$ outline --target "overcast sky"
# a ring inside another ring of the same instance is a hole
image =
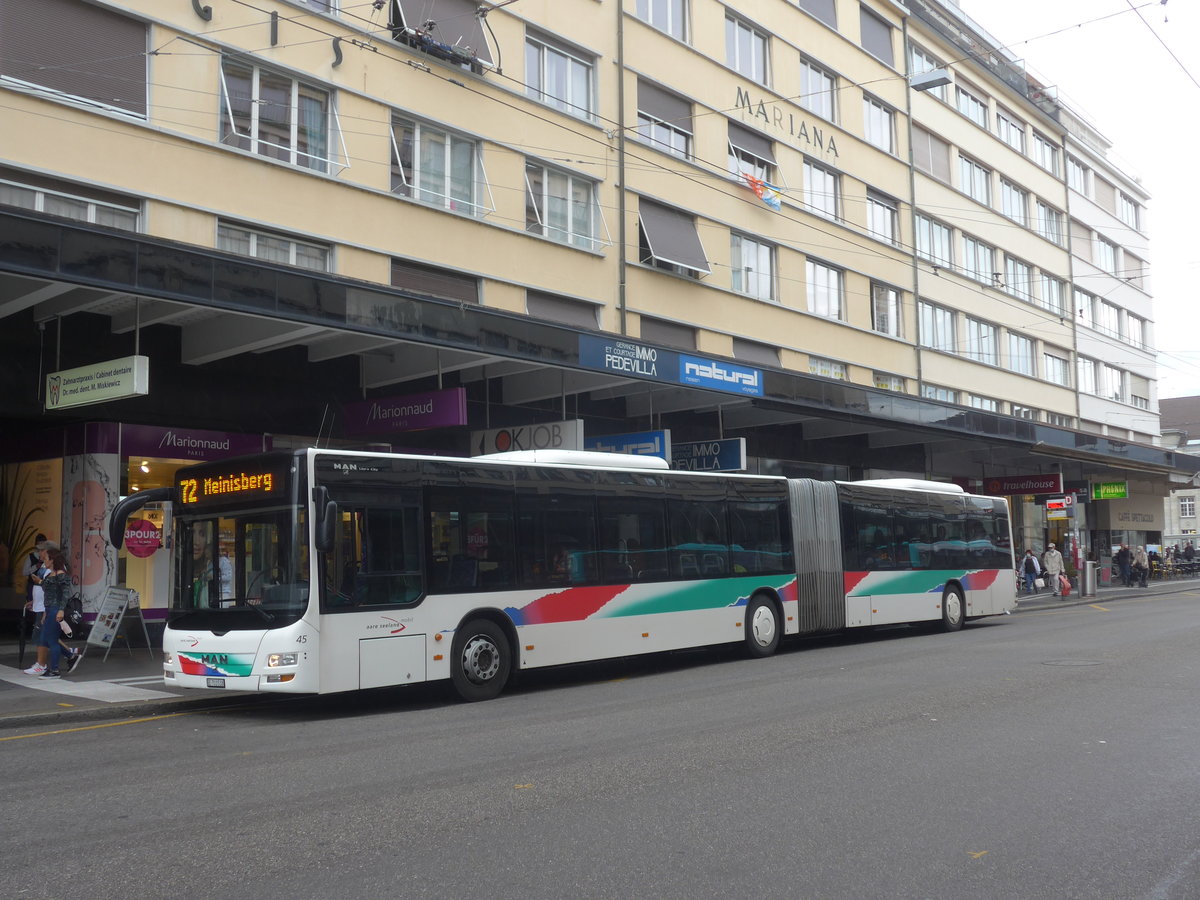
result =
[[[1138,176],[1151,195],[1147,218],[1150,240],[1150,288],[1155,300],[1153,333],[1159,354],[1159,397],[1200,396],[1200,263],[1200,118],[1200,3],[1189,0],[959,0],[967,15],[1024,61],[1030,73],[1059,89],[1059,96],[1114,143],[1107,157],[1129,175]]]

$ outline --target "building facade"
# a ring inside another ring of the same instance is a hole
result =
[[[1159,502],[1182,460],[1156,443],[1151,300],[1145,289],[1144,191],[1104,161],[1102,143],[952,3],[814,0],[724,4],[711,0],[386,0],[377,3],[105,0],[0,1],[0,81],[9,123],[0,142],[0,316],[7,359],[0,410],[8,435],[0,462],[39,466],[49,530],[67,537],[87,586],[133,583],[161,607],[169,547],[116,556],[101,526],[116,497],[165,482],[181,463],[257,447],[319,441],[469,455],[534,432],[618,446],[648,432],[681,443],[743,437],[751,471],[847,478],[893,474],[958,480],[978,489],[1008,491],[1006,477],[1052,476],[1045,491],[1012,488],[1022,546],[1075,538],[1081,552],[1121,531],[1149,535],[1162,523],[1091,504],[1069,523],[1045,518],[1045,494],[1088,493],[1090,482],[1126,480],[1133,503]],[[84,408],[61,405],[56,374],[144,357],[147,390]],[[1091,180],[1072,182],[1071,160],[1089,166]],[[1081,291],[1093,298],[1093,322],[1081,321]],[[153,510],[153,529],[169,526],[169,510]]]

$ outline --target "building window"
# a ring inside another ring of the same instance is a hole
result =
[[[1028,192],[1002,177],[1000,181],[1001,191],[1001,212],[1011,219],[1023,225],[1028,225]]]
[[[988,125],[988,108],[987,103],[961,85],[956,85],[956,109],[976,124],[986,129]]]
[[[1080,356],[1077,360],[1076,369],[1077,373],[1078,391],[1082,394],[1097,395],[1096,361]]]
[[[1058,158],[1059,148],[1057,144],[1035,131],[1033,135],[1033,158],[1040,166],[1053,174],[1058,175]]]
[[[839,175],[835,172],[817,164],[806,160],[804,166],[804,189],[805,207],[811,212],[836,221],[839,217]]]
[[[36,3],[0,3],[0,80],[6,88],[34,92],[142,118],[146,117],[147,89],[147,24],[143,21],[118,14],[106,8],[73,0],[40,0]]]
[[[1044,378],[1048,381],[1066,387],[1070,387],[1069,372],[1069,359],[1050,353],[1043,353]]]
[[[1140,230],[1140,207],[1133,199],[1123,192],[1120,192],[1117,201],[1117,213],[1122,222],[1123,222],[1136,230]]]
[[[1120,369],[1101,363],[1101,396],[1112,400],[1123,401],[1125,396],[1123,386],[1123,373]]]
[[[824,358],[809,356],[809,373],[818,376],[843,381],[847,379],[847,368],[845,364]]]
[[[736,177],[751,175],[763,181],[772,182],[775,164],[771,140],[734,122],[728,122],[728,130],[729,172]]]
[[[1095,319],[1094,302],[1095,298],[1091,295],[1075,287],[1074,292],[1075,305],[1077,317],[1079,324],[1092,328],[1095,328]]]
[[[219,221],[217,228],[217,249],[248,257],[319,271],[328,271],[331,255],[329,245],[304,241],[286,235]]]
[[[639,259],[642,263],[686,277],[695,278],[712,273],[700,241],[694,217],[677,210],[642,198],[639,202]]]
[[[923,346],[933,349],[948,352],[955,352],[957,348],[955,329],[955,315],[953,311],[922,300],[919,304],[919,317],[920,339]]]
[[[801,59],[801,90],[800,103],[801,107],[830,121],[836,121],[836,76],[806,59]]]
[[[1045,417],[1046,422],[1051,425],[1067,428],[1073,428],[1075,421],[1073,416],[1058,413],[1046,412]]]
[[[1043,273],[1040,277],[1040,296],[1038,302],[1041,307],[1061,317],[1065,317],[1067,313],[1065,302],[1065,286],[1063,281],[1050,275]]]
[[[910,77],[945,67],[944,63],[922,48],[914,44],[909,43]],[[948,102],[948,85],[940,85],[923,92],[936,97],[944,102]]]
[[[479,278],[464,273],[400,259],[393,259],[391,265],[391,285],[416,294],[425,295],[453,301],[475,304],[479,304]]]
[[[869,233],[879,239],[893,244],[897,242],[897,205],[895,200],[868,190],[867,199],[867,224]]]
[[[594,60],[589,56],[547,37],[528,33],[526,39],[526,70],[527,96],[574,116],[587,119],[594,119]]]
[[[905,380],[903,377],[879,372],[873,372],[873,385],[878,389],[892,391],[901,393],[905,391]]]
[[[1038,234],[1057,245],[1062,246],[1063,240],[1063,214],[1039,199],[1036,203],[1035,229]]]
[[[993,398],[972,394],[967,394],[967,405],[974,408],[990,412],[999,412],[999,401]]]
[[[136,200],[54,180],[31,176],[28,180],[10,180],[0,176],[0,204],[127,231],[138,231],[141,207]],[[14,177],[22,173],[13,172]]]
[[[1123,269],[1123,278],[1127,283],[1139,288],[1144,289],[1145,265],[1144,261],[1130,253],[1126,251],[1122,253],[1124,258]]]
[[[978,281],[988,284],[993,284],[998,274],[995,265],[994,248],[974,238],[963,234],[963,270],[966,275]]]
[[[837,26],[836,11],[836,0],[798,0],[799,7],[835,30]]]
[[[598,328],[598,309],[595,305],[578,300],[537,291],[529,290],[526,297],[526,311],[532,318],[591,329]]]
[[[1025,153],[1025,125],[1006,111],[998,110],[996,114],[997,134],[1001,140],[1015,150],[1021,153]]]
[[[1085,196],[1088,195],[1088,177],[1089,168],[1073,156],[1067,155],[1067,181],[1070,188]]]
[[[437,205],[448,210],[481,217],[491,211],[491,205],[484,205],[480,188],[486,185],[475,141],[411,120],[394,115],[392,121],[392,193]]]
[[[877,284],[871,284],[872,308],[872,326],[874,331],[896,337],[902,337],[902,316],[900,292],[893,288]]]
[[[1146,349],[1145,338],[1145,320],[1131,314],[1127,314],[1126,319],[1126,338],[1127,342],[1136,347]]]
[[[952,249],[952,232],[949,226],[921,214],[916,215],[916,249],[918,255],[936,265],[951,266],[953,262]]]
[[[1099,313],[1096,328],[1114,337],[1120,337],[1120,308],[1115,305],[1102,300],[1099,304]]]
[[[963,192],[984,205],[991,206],[991,171],[968,157],[960,155],[960,187]]]
[[[730,67],[744,76],[762,85],[769,85],[768,76],[769,71],[768,54],[768,36],[743,21],[728,15],[725,20],[727,63]]]
[[[637,17],[658,29],[682,41],[687,41],[687,0],[637,0],[636,12]]]
[[[860,7],[860,30],[861,46],[869,53],[889,66],[894,66],[894,55],[892,37],[892,28],[890,24],[864,7]]]
[[[922,386],[921,395],[923,398],[947,403],[958,404],[958,391],[949,388],[926,384]]]
[[[838,319],[842,318],[842,271],[812,260],[807,260],[806,265],[806,274],[809,312],[827,318]]]
[[[914,125],[912,129],[912,145],[913,161],[916,168],[947,184],[951,182],[950,148],[948,143],[924,129]]]
[[[894,153],[894,138],[893,113],[891,109],[873,98],[864,95],[864,136],[867,141],[874,146],[889,153]]]
[[[732,342],[733,357],[739,360],[774,367],[779,367],[779,352],[777,347],[735,337]]]
[[[734,233],[731,237],[731,286],[734,291],[763,300],[775,300],[774,283],[774,247],[745,236]]]
[[[1013,417],[1033,421],[1039,421],[1039,411],[1034,408],[1014,403],[1010,405],[1010,413]]]
[[[568,243],[591,250],[598,249],[597,228],[598,213],[594,183],[590,180],[531,162],[526,163],[526,230],[562,243]]]
[[[647,342],[673,347],[695,350],[697,346],[696,341],[696,328],[676,322],[641,315],[640,320],[640,337]]]
[[[692,107],[690,102],[645,80],[638,80],[638,123],[636,131],[639,137],[663,151],[684,158],[690,158],[693,134]]]
[[[334,117],[330,92],[315,86],[255,65],[247,65],[225,56],[222,61],[222,99],[221,142],[253,153],[322,172],[329,172],[335,164],[330,156]]]
[[[1195,496],[1179,496],[1179,513],[1180,517],[1192,518],[1196,516],[1196,500]]]
[[[996,327],[989,323],[967,316],[965,320],[966,332],[966,344],[965,355],[975,361],[992,365],[998,365],[998,332]]]
[[[1095,262],[1098,267],[1108,274],[1116,275],[1118,251],[1116,245],[1097,235],[1095,245]]]
[[[1034,345],[1031,339],[1009,332],[1008,341],[1009,370],[1021,374],[1029,376],[1035,375],[1034,358]],[[973,320],[969,320],[968,326]]]
[[[1032,285],[1032,267],[1027,263],[1006,255],[1005,260],[1005,281],[1008,292],[1028,302],[1033,302]]]

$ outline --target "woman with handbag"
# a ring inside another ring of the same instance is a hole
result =
[[[54,678],[60,677],[59,665],[62,653],[60,638],[62,633],[61,622],[64,618],[66,602],[72,587],[64,555],[59,548],[44,551],[48,572],[42,579],[41,583],[44,593],[45,610],[39,645],[48,649],[48,667],[41,677]],[[71,668],[74,663],[72,657]]]

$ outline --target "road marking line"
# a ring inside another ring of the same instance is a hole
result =
[[[135,719],[57,730],[5,737],[0,737],[0,742],[73,733],[112,727],[150,722],[168,718],[192,715],[197,713],[190,711],[184,711]]]
[[[1092,608],[1096,609],[1100,611],[1111,611],[1107,608],[1101,606],[1097,604],[1087,604]]]

